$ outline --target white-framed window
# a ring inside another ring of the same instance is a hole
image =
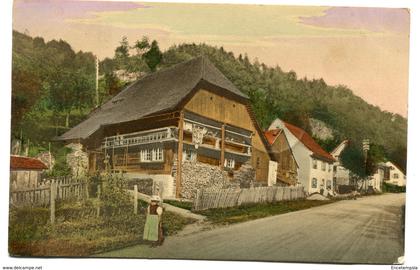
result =
[[[318,163],[316,159],[312,159],[312,167],[313,169],[317,169],[318,168],[318,164],[316,163]]]
[[[311,187],[313,188],[317,188],[318,186],[317,179],[315,178],[313,178],[311,182]]]
[[[163,153],[163,149],[161,148],[156,148],[152,149],[144,149],[140,151],[140,158],[141,162],[163,161],[164,159]]]
[[[224,164],[224,166],[228,168],[232,168],[232,170],[235,166],[235,160],[233,159],[225,159]]]
[[[393,176],[394,179],[398,179],[399,178],[399,174],[398,173],[394,173]]]
[[[196,161],[197,156],[196,151],[189,149],[191,150],[184,150],[183,153],[183,161]]]
[[[321,165],[321,169],[324,171],[326,171],[326,162],[322,161]]]

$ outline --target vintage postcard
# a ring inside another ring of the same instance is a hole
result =
[[[95,1],[45,1],[15,0],[13,6],[12,83],[8,251],[10,257],[73,257],[226,260],[340,264],[403,264],[404,258],[407,145],[407,119],[410,22],[410,9],[404,8],[138,2]]]

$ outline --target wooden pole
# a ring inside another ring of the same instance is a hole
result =
[[[177,165],[176,186],[176,198],[179,198],[181,193],[182,170],[182,165],[183,145],[183,132],[184,116],[184,112],[182,111],[181,110],[178,125],[178,146],[177,161]]]
[[[95,62],[96,72],[95,84],[95,107],[98,107],[99,105],[99,60],[97,56],[95,56]]]
[[[98,203],[96,211],[96,216],[99,217],[100,215],[100,204],[101,190],[101,186],[99,185],[97,185],[97,195]]]
[[[54,224],[55,222],[55,209],[56,191],[56,184],[54,180],[53,180],[50,186],[50,220],[51,224]]]
[[[134,199],[134,214],[137,215],[138,211],[138,189],[137,185],[134,185],[134,191],[133,189],[134,195],[133,193],[134,197],[133,195]]]
[[[225,124],[223,124],[221,128],[221,150],[220,163],[220,167],[223,171],[224,167],[225,155]]]

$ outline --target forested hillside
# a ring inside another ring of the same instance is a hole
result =
[[[123,88],[126,82],[122,81],[113,73],[117,70],[124,70],[142,75],[204,54],[242,91],[251,97],[251,102],[261,127],[267,128],[271,121],[278,117],[301,127],[310,132],[309,119],[313,118],[324,121],[335,132],[333,139],[327,141],[317,140],[329,151],[343,139],[350,139],[354,147],[361,148],[361,141],[366,138],[382,149],[386,158],[392,160],[405,169],[406,157],[406,148],[407,120],[400,115],[383,111],[378,107],[369,104],[359,97],[354,95],[351,90],[344,86],[329,86],[321,79],[317,80],[299,79],[294,71],[283,71],[280,66],[270,67],[255,60],[251,60],[245,55],[236,55],[223,49],[202,44],[180,44],[160,53],[157,41],[149,42],[147,38],[142,38],[131,47],[126,39],[122,39],[121,46],[116,48],[114,57],[103,60],[100,64],[100,100],[103,101]],[[76,52],[64,41],[52,41],[45,43],[42,38],[32,38],[14,31],[13,46],[13,58],[12,133],[15,137],[23,136],[40,145],[51,139],[55,135],[64,131],[67,125],[72,126],[85,117],[94,106],[95,94],[94,78],[95,68],[95,60],[92,53]],[[38,136],[26,131],[30,128],[41,131]]]

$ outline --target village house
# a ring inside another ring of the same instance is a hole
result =
[[[355,184],[351,181],[350,172],[350,171],[343,166],[341,162],[341,155],[345,148],[348,146],[349,142],[348,140],[343,140],[339,145],[335,147],[333,151],[330,153],[334,158],[336,160],[333,165],[333,182],[334,186],[338,189],[339,186],[348,186],[353,185]]]
[[[38,186],[41,181],[41,173],[48,168],[44,163],[37,159],[23,156],[12,155],[10,158],[10,184],[12,190],[21,189],[33,188]]]
[[[406,176],[401,168],[400,168],[396,165],[390,161],[387,161],[385,164],[388,170],[388,171],[385,172],[385,177],[384,181],[389,184],[396,185],[401,187],[406,186]]]
[[[107,171],[124,172],[130,179],[151,179],[164,198],[180,197],[189,198],[193,197],[197,188],[213,186],[221,187],[230,181],[237,179],[237,172],[243,172],[250,169],[254,179],[249,180],[261,185],[268,185],[269,165],[270,159],[269,146],[257,123],[249,102],[249,97],[240,91],[205,57],[200,57],[148,75],[130,85],[90,114],[88,118],[59,137],[63,141],[82,144],[89,157],[88,169],[90,173]]]
[[[333,181],[333,163],[336,161],[333,156],[320,147],[309,134],[300,128],[279,119],[275,119],[270,125],[269,130],[279,129],[283,130],[286,137],[289,143],[298,166],[298,184],[303,185],[305,189],[309,194],[317,192],[321,193],[324,192],[331,192],[335,189]]]
[[[277,174],[276,181],[277,185],[294,186],[298,183],[298,174],[297,172],[298,166],[285,134],[285,132],[281,129],[273,129],[265,132],[265,136],[267,140],[271,147],[271,151],[275,161],[277,162]]]
[[[368,178],[367,183],[368,188],[371,187],[374,191],[378,192],[382,192],[382,186],[384,182],[385,181],[389,179],[389,174],[390,170],[389,166],[385,163],[381,162],[376,166],[376,170],[374,174]]]

